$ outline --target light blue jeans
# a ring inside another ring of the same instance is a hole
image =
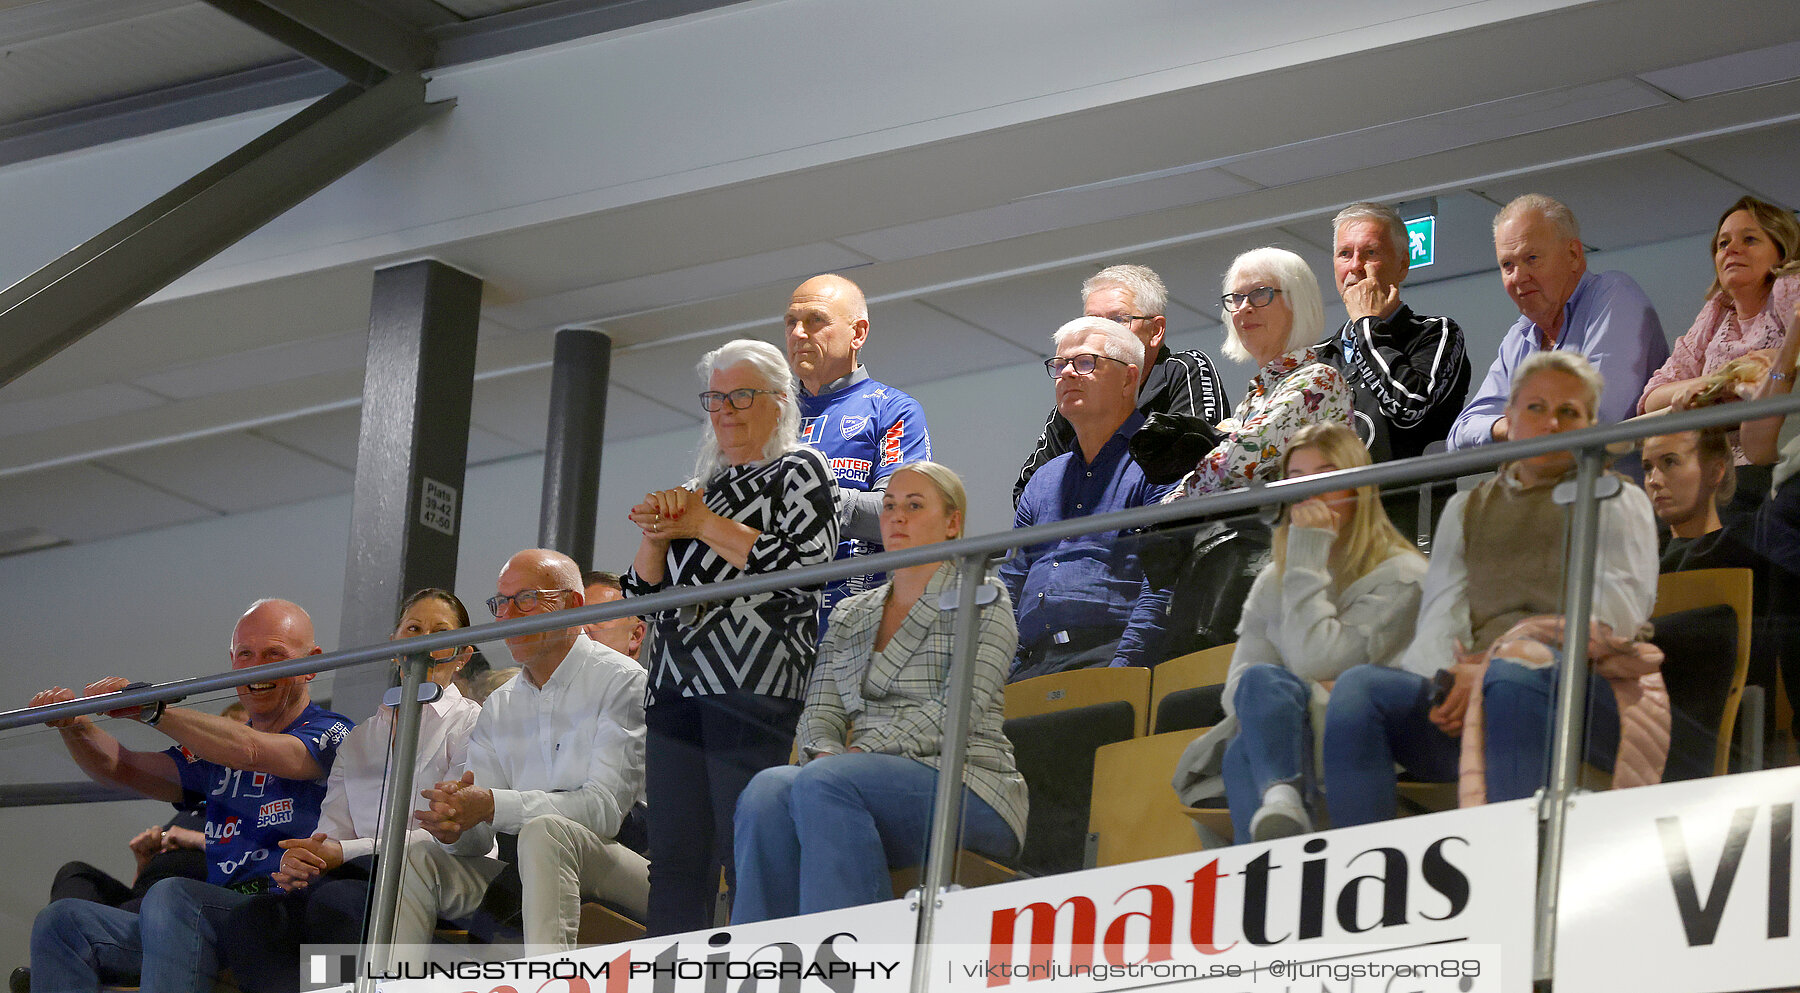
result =
[[[1240,729],[1227,747],[1221,766],[1236,842],[1250,841],[1249,823],[1259,807],[1264,793],[1278,783],[1295,784],[1304,797],[1315,793],[1312,771],[1313,733],[1309,712],[1311,691],[1307,683],[1286,668],[1271,663],[1247,666],[1236,684],[1233,702]]]
[[[1328,806],[1333,828],[1390,820],[1397,814],[1396,765],[1402,766],[1410,779],[1427,782],[1452,782],[1458,777],[1460,740],[1443,734],[1429,719],[1434,688],[1431,680],[1406,670],[1366,664],[1350,668],[1335,681],[1327,709],[1323,752]]]
[[[101,985],[136,982],[142,989],[156,993],[211,993],[218,968],[217,937],[229,911],[251,897],[194,879],[170,878],[153,885],[144,898],[138,914],[82,900],[59,900],[46,907],[34,920],[30,944],[33,993],[75,993],[98,990]]]
[[[1454,782],[1459,770],[1460,740],[1443,734],[1429,719],[1433,684],[1422,676],[1401,670],[1365,665],[1350,669],[1335,683],[1327,713],[1324,749],[1328,801],[1334,828],[1390,819],[1396,815],[1396,762],[1416,781]],[[1562,664],[1560,650],[1555,650],[1557,664],[1535,669],[1501,657],[1490,662],[1483,683],[1487,799],[1492,802],[1529,797],[1546,783],[1555,684]],[[1620,736],[1615,696],[1604,678],[1589,675],[1586,760],[1610,771]]]
[[[733,905],[733,923],[739,924],[868,904],[893,898],[889,869],[921,864],[929,830],[937,777],[936,769],[907,757],[871,753],[850,753],[814,759],[804,766],[779,766],[758,773],[738,799],[734,828],[738,888]],[[965,787],[963,797],[964,827],[961,846],[1004,858],[1017,853],[1021,841],[995,810]]]

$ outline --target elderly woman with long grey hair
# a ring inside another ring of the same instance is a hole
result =
[[[813,585],[651,614],[654,637],[650,663],[646,787],[651,855],[648,933],[656,935],[710,927],[719,867],[731,878],[732,826],[737,797],[757,771],[786,762],[816,649],[821,588]],[[628,515],[643,537],[623,586],[626,596],[642,596],[675,586],[693,586],[831,561],[838,541],[835,480],[822,455],[798,442],[797,390],[784,355],[766,342],[739,339],[706,355],[699,366],[702,408],[708,413],[694,478],[681,486],[648,494]]]

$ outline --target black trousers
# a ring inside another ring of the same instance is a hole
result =
[[[360,944],[376,858],[370,855],[350,860],[303,889],[287,892],[275,891],[255,896],[231,911],[226,926],[221,930],[220,961],[231,969],[239,989],[249,993],[296,993],[300,988],[300,948],[307,944]]]
[[[75,861],[64,864],[54,876],[49,900],[70,898],[86,900],[135,912],[151,885],[165,878],[191,878],[205,881],[207,877],[207,862],[203,851],[195,849],[172,849],[152,856],[138,874],[130,887],[104,871],[85,862]]]
[[[732,855],[733,821],[737,798],[757,771],[788,762],[801,702],[744,692],[658,701],[647,708],[646,791],[650,854],[647,936],[702,930],[712,926],[720,870],[725,872],[728,886],[735,882]]]

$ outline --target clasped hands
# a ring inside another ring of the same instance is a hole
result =
[[[1555,659],[1551,646],[1561,646],[1564,641],[1565,619],[1559,615],[1534,615],[1521,620],[1483,651],[1468,652],[1460,641],[1455,642],[1456,661],[1446,670],[1452,673],[1454,682],[1443,700],[1428,713],[1429,718],[1446,736],[1459,737],[1463,730],[1474,681],[1483,677],[1489,658],[1521,659],[1538,666],[1550,665]],[[1590,660],[1621,651],[1631,640],[1617,637],[1608,624],[1592,620],[1589,629],[1588,656]]]
[[[199,849],[204,847],[204,837],[198,832],[191,829],[173,827],[166,829],[159,825],[152,825],[131,839],[127,846],[133,853],[139,873],[155,855],[179,849]]]
[[[279,869],[270,875],[272,880],[283,892],[304,888],[319,876],[336,868],[344,862],[342,844],[321,833],[316,833],[308,838],[284,839],[278,843],[284,852]]]
[[[414,816],[422,829],[444,844],[454,843],[465,833],[479,824],[491,821],[494,813],[493,791],[474,785],[474,773],[467,770],[459,780],[438,782],[434,787],[421,791],[420,795],[430,802],[427,809],[415,812]]]
[[[699,538],[706,521],[714,514],[703,502],[702,493],[678,487],[646,494],[644,500],[629,511],[628,518],[642,530],[645,539],[665,544],[676,538]]]

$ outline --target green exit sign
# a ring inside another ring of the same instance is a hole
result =
[[[1432,265],[1435,260],[1435,215],[1429,215],[1405,221],[1409,245],[1409,264],[1412,269]]]

